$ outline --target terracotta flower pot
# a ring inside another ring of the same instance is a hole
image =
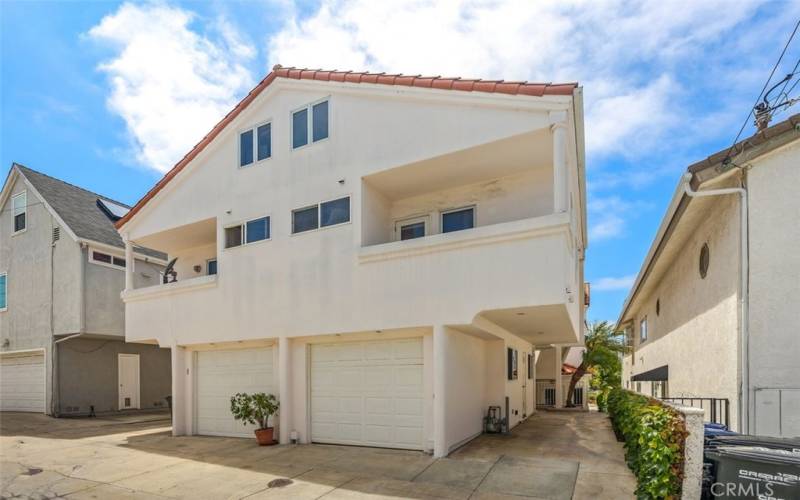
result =
[[[274,444],[273,434],[274,428],[270,427],[263,429],[259,429],[254,431],[257,441],[260,446],[270,445]]]

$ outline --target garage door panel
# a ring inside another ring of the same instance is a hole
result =
[[[272,348],[214,351],[202,351],[197,353],[196,387],[197,434],[211,435],[251,437],[256,426],[243,424],[233,418],[230,412],[230,398],[237,393],[255,393],[260,392],[275,394]]]
[[[422,449],[423,421],[423,401],[422,338],[313,345],[311,349],[311,441],[401,448]]]
[[[43,354],[34,354],[32,355],[7,355],[0,358],[0,411],[13,411],[45,413],[45,366]]]

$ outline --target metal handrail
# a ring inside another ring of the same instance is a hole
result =
[[[711,422],[724,425],[729,428],[730,424],[730,401],[726,398],[698,397],[664,397],[660,400],[670,402],[692,407],[708,410]],[[708,402],[708,406],[704,406],[704,402]]]

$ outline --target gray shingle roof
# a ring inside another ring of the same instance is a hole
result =
[[[128,205],[49,176],[19,164],[15,164],[19,171],[79,238],[93,241],[117,247],[124,248],[123,240],[114,226],[114,221],[98,205],[98,200],[105,200],[130,209]],[[144,248],[137,248],[137,252],[160,259],[166,259],[166,255],[160,252]]]

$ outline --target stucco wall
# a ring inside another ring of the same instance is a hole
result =
[[[139,354],[140,372],[140,405],[142,409],[167,408],[165,397],[171,394],[171,363],[169,350],[150,345],[126,343],[118,340],[92,339],[75,338],[58,344],[58,374],[60,413],[65,414],[89,414],[89,406],[93,405],[98,413],[119,410],[118,375],[118,353]]]
[[[447,448],[451,450],[482,432],[483,418],[487,409],[487,383],[486,372],[487,354],[487,341],[451,329],[447,329],[448,339],[447,366],[448,382],[446,395],[447,433],[446,438]]]
[[[668,269],[651,293],[638,299],[636,307],[630,311],[635,318],[633,326],[634,353],[625,357],[623,364],[623,385],[633,375],[665,365],[669,366],[668,395],[672,397],[686,396],[728,398],[730,402],[732,427],[737,428],[738,374],[738,279],[739,257],[738,200],[734,195],[717,199],[684,245],[664,253],[661,258],[669,262]],[[699,276],[698,263],[700,249],[705,242],[710,248],[710,261],[707,276],[704,280]],[[639,339],[641,318],[646,315],[648,320],[648,340],[642,343]],[[650,395],[650,383],[642,383],[641,392]],[[660,313],[656,312],[656,301],[660,302]],[[636,384],[631,384],[631,389],[636,390]]]

